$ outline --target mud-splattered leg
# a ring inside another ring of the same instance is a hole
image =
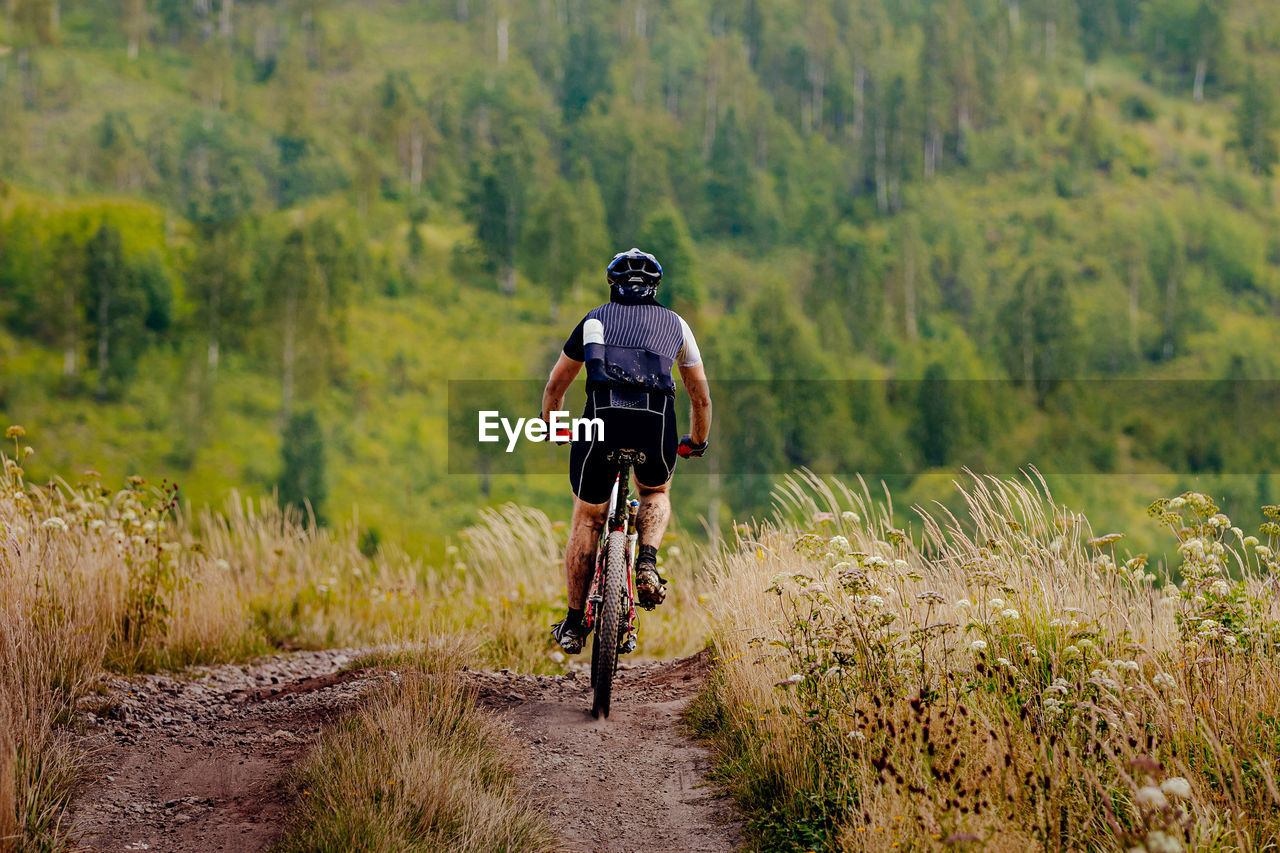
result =
[[[581,609],[585,607],[586,598],[591,581],[601,532],[604,526],[608,509],[608,503],[592,505],[575,498],[571,527],[565,561],[568,607],[574,609]]]

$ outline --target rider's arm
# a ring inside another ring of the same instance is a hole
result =
[[[551,372],[543,395],[541,416],[544,422],[549,420],[551,411],[562,410],[565,395],[572,382],[582,367],[583,362],[571,358],[562,352]]]
[[[692,403],[692,423],[690,435],[694,443],[701,444],[707,441],[712,420],[712,407],[708,383],[703,364],[699,362],[690,366],[679,365],[681,379]]]

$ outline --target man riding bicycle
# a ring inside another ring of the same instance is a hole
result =
[[[545,387],[541,410],[544,422],[563,405],[564,395],[585,362],[587,369],[585,418],[601,418],[605,436],[573,441],[570,452],[570,478],[575,500],[566,558],[568,616],[553,627],[552,635],[568,655],[581,652],[587,635],[584,614],[598,546],[617,469],[606,459],[611,449],[628,448],[642,452],[646,460],[633,468],[640,499],[637,520],[639,543],[635,581],[640,606],[652,609],[666,598],[665,580],[657,574],[657,553],[670,519],[669,485],[677,457],[701,456],[707,449],[712,403],[700,354],[690,326],[674,312],[658,304],[654,296],[663,274],[656,257],[635,248],[616,255],[606,269],[611,301],[588,312],[569,337]],[[677,441],[672,366],[677,366],[692,404],[692,431]]]

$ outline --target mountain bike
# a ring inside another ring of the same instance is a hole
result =
[[[585,617],[588,630],[593,634],[591,668],[593,695],[592,716],[598,719],[609,715],[613,680],[616,673],[618,656],[633,651],[637,646],[635,592],[632,569],[637,542],[636,521],[638,501],[630,499],[629,490],[631,467],[645,462],[645,454],[639,451],[620,449],[609,452],[606,460],[619,468],[610,499],[608,520],[598,553],[596,570],[588,595]]]

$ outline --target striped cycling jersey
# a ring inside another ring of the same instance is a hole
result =
[[[637,304],[607,303],[590,311],[578,325],[565,343],[563,351],[569,358],[587,363],[587,388],[606,387],[636,388],[673,395],[675,388],[672,372],[673,365],[688,367],[701,363],[701,357],[692,332],[687,323],[674,312],[652,301]]]

